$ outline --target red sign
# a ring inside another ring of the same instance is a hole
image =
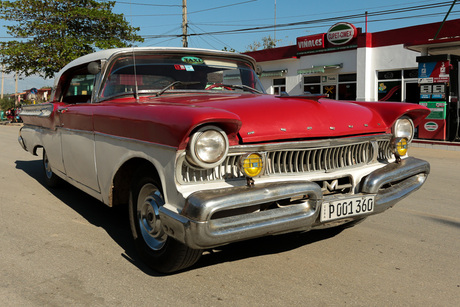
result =
[[[304,51],[320,49],[324,48],[324,38],[325,34],[323,33],[324,34],[319,34],[301,37],[297,37],[297,50],[300,51]]]

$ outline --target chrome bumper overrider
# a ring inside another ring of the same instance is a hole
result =
[[[323,197],[320,186],[310,181],[259,184],[252,187],[238,187],[196,192],[192,194],[187,198],[185,206],[180,214],[171,211],[162,206],[160,210],[160,217],[167,234],[193,248],[200,249],[214,247],[232,242],[269,235],[297,231],[307,231],[314,227],[322,227],[319,218]],[[371,173],[363,179],[358,192],[362,194],[375,194],[375,209],[371,214],[379,213],[391,207],[399,200],[421,187],[425,181],[430,169],[429,162],[409,157],[398,163],[389,164]],[[356,218],[361,218],[367,215],[361,215]]]
[[[399,163],[391,163],[382,168],[375,171],[368,175],[363,182],[361,190],[363,193],[376,194],[376,207],[374,213],[379,213],[390,208],[399,201],[421,187],[424,183],[430,171],[430,164],[426,161],[410,157],[403,160]]]

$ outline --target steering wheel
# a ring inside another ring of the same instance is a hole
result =
[[[222,87],[226,89],[227,90],[234,90],[234,89],[228,86],[226,86],[222,83],[217,83],[213,84],[206,88],[206,90],[208,90],[218,87]]]

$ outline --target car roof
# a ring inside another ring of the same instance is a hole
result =
[[[132,52],[137,53],[147,52],[158,53],[174,53],[193,54],[212,55],[223,56],[236,57],[251,63],[255,70],[256,62],[252,57],[237,53],[206,49],[192,48],[164,47],[132,47],[130,48],[119,48],[103,50],[82,56],[72,61],[62,68],[55,76],[55,86],[63,73],[69,69],[83,64],[95,61],[102,61],[107,60],[113,56],[119,54]]]

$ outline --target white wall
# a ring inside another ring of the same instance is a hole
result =
[[[356,100],[361,101],[373,101],[377,99],[376,92],[374,88],[376,83],[376,77],[377,75],[374,69],[373,62],[373,48],[359,48],[357,51],[357,93]]]
[[[376,101],[378,96],[377,75],[377,71],[408,69],[413,69],[418,67],[418,63],[416,61],[416,57],[420,55],[420,53],[405,49],[403,45],[399,45],[371,48],[359,48],[357,51],[357,71],[358,75],[357,90],[357,100]]]
[[[377,71],[417,68],[416,57],[420,55],[419,53],[405,49],[403,45],[390,46],[373,48],[364,48],[342,51],[302,56],[298,59],[287,59],[257,63],[265,71],[269,71],[287,69],[288,71],[284,76],[286,79],[286,90],[289,95],[299,95],[303,94],[303,88],[302,75],[297,75],[297,70],[311,68],[315,66],[343,64],[343,68],[327,70],[323,75],[333,75],[351,73],[357,73],[357,100],[361,100],[370,101],[377,100]],[[282,77],[264,77],[260,79],[267,93],[272,93],[272,89],[273,79]]]

